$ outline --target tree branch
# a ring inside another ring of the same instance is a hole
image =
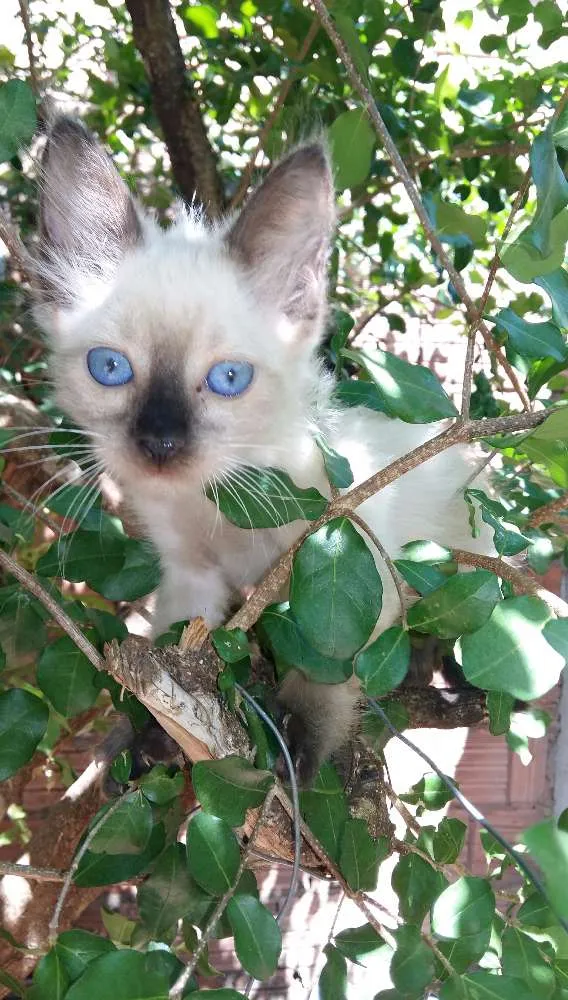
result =
[[[134,41],[142,57],[150,83],[154,108],[162,129],[170,157],[173,175],[180,192],[190,205],[195,197],[211,217],[218,216],[223,206],[223,197],[214,154],[209,141],[186,67],[169,0],[126,0],[126,5],[132,20]]]
[[[453,558],[460,564],[487,569],[511,584],[515,590],[521,594],[540,597],[558,617],[568,617],[568,605],[565,601],[542,586],[527,567],[520,569],[515,568],[498,557],[493,557],[479,554],[460,549],[451,549]]]
[[[466,315],[470,322],[474,322],[477,314],[475,305],[468,292],[464,281],[445,249],[431,222],[418,190],[396,145],[390,135],[371,92],[358,71],[348,49],[336,28],[329,14],[324,0],[312,0],[313,6],[317,13],[345,68],[353,88],[359,95],[378,136],[391,160],[397,175],[404,187],[429,241],[447,272],[452,283],[466,308]],[[485,323],[480,322],[480,329],[487,345],[506,372],[525,409],[529,409],[529,401],[514,371],[493,338]]]
[[[568,491],[556,499],[551,501],[535,510],[530,517],[528,523],[530,527],[538,527],[543,524],[550,523],[554,521],[562,522],[564,519],[556,516],[563,514],[568,508]]]
[[[26,280],[30,280],[31,264],[29,255],[22,241],[16,228],[8,220],[4,214],[0,212],[0,240],[5,244],[10,256]]]

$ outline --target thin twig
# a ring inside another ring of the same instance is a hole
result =
[[[106,669],[104,659],[73,620],[69,617],[60,605],[42,586],[36,578],[21,566],[7,553],[0,549],[0,566],[17,579],[33,596],[37,598],[50,613],[54,619],[74,642],[80,651],[84,653],[96,669]]]
[[[403,627],[407,630],[407,625],[406,602],[402,578],[398,572],[393,561],[378,537],[363,518],[355,512],[351,512],[349,516],[351,521],[359,526],[368,536],[380,554],[391,576],[398,594],[401,611],[401,618]]]
[[[193,953],[190,960],[172,987],[169,993],[170,1000],[180,1000],[185,987],[190,979],[219,919],[236,891],[239,882],[253,849],[255,837],[266,820],[277,792],[278,787],[275,783],[267,794],[257,817],[248,842],[242,853],[240,863],[232,885],[228,888],[215,907],[211,916],[203,930],[200,940]]]
[[[0,239],[5,245],[8,250],[10,255],[24,277],[30,280],[31,266],[31,259],[20,237],[16,227],[9,222],[4,213],[0,212]]]
[[[391,160],[397,175],[404,187],[429,241],[440,260],[465,307],[470,321],[474,321],[477,314],[475,304],[468,293],[466,285],[443,245],[433,226],[420,196],[418,189],[387,128],[371,92],[358,71],[348,49],[331,19],[324,0],[312,0],[313,6],[317,13],[345,68],[353,88],[359,95],[378,136]],[[484,323],[480,321],[480,328],[487,343],[491,343],[494,355],[508,375],[525,409],[529,409],[528,398],[511,366],[498,346]]]
[[[48,925],[50,946],[53,946],[56,940],[61,914],[65,900],[71,888],[73,878],[76,872],[81,860],[89,848],[96,835],[108,820],[118,809],[122,803],[124,796],[120,796],[94,824],[76,854],[67,873],[52,916]]]
[[[545,602],[558,617],[568,617],[568,604],[559,597],[540,585],[538,581],[526,567],[518,569],[505,562],[501,558],[488,556],[459,549],[451,549],[452,557],[460,564],[486,569],[509,582],[517,592],[531,596],[536,596]]]
[[[307,536],[337,516],[349,516],[354,509],[404,474],[455,444],[470,442],[480,438],[536,427],[546,419],[550,411],[518,414],[495,418],[454,423],[437,435],[390,464],[357,486],[331,501],[325,513],[309,525],[304,532],[268,572],[245,603],[230,619],[225,626],[229,629],[239,627],[247,630],[254,625],[266,605],[277,598],[278,593],[288,580],[294,554]]]
[[[568,510],[568,491],[561,496],[549,502],[535,510],[529,518],[528,525],[533,528],[538,527],[543,524],[555,521],[563,521],[562,517],[557,517]],[[565,523],[568,525],[568,519]]]
[[[33,40],[27,0],[19,0],[20,15],[23,23],[26,47],[27,47],[31,88],[37,100],[41,100],[41,90],[33,48]]]
[[[0,875],[7,875],[20,876],[29,879],[44,882],[61,882],[65,880],[66,872],[61,870],[48,868],[39,868],[29,865],[0,861]]]
[[[236,192],[231,202],[230,209],[234,210],[240,205],[246,194],[252,177],[259,154],[264,148],[265,143],[286,100],[291,88],[299,73],[301,65],[306,57],[320,27],[318,19],[314,18],[306,35],[297,57],[296,64],[283,82],[275,103],[259,134],[257,144],[243,172]]]
[[[0,484],[1,489],[5,492],[8,497],[18,504],[22,509],[22,513],[26,513],[26,508],[29,507],[30,499],[10,485],[9,483],[3,480]],[[61,525],[59,524],[40,508],[35,508],[32,513],[32,516],[36,517],[42,521],[58,537],[61,530]]]

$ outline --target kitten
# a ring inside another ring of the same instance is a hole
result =
[[[299,147],[275,167],[238,215],[215,227],[206,225],[197,211],[180,209],[176,222],[164,232],[131,196],[106,154],[78,122],[63,116],[53,124],[44,152],[36,317],[49,336],[57,403],[92,436],[93,447],[161,556],[162,573],[153,632],[159,635],[171,622],[201,614],[212,627],[223,622],[234,594],[255,583],[306,527],[301,521],[276,529],[246,531],[227,522],[204,494],[204,486],[243,466],[280,467],[299,485],[330,494],[314,435],[319,430],[350,463],[357,483],[440,431],[440,427],[404,424],[363,408],[341,410],[330,403],[331,384],[316,357],[326,321],[326,259],[334,225],[333,182],[325,147],[318,142]],[[456,446],[407,474],[358,508],[393,558],[408,539],[425,538],[481,551],[490,551],[486,535],[473,541],[461,492],[472,471],[468,449]],[[315,685],[293,671],[281,689],[282,702],[296,717],[290,728],[304,781],[349,737],[359,692],[353,684]],[[385,591],[378,632],[400,617],[399,601],[390,577],[377,557]]]

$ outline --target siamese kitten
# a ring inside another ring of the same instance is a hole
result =
[[[329,492],[314,434],[321,431],[334,448],[349,459],[356,484],[440,431],[440,425],[413,426],[362,408],[340,410],[330,403],[331,385],[316,356],[326,322],[326,260],[335,222],[332,175],[325,147],[317,141],[297,148],[273,169],[239,215],[211,228],[196,211],[180,208],[176,222],[164,232],[133,198],[105,153],[81,124],[64,116],[53,124],[44,153],[36,315],[49,338],[57,403],[91,438],[93,448],[160,554],[162,573],[153,630],[158,635],[173,621],[202,615],[211,627],[222,623],[236,594],[255,583],[306,527],[299,521],[280,528],[247,531],[228,523],[204,493],[204,487],[243,467],[275,467],[285,470],[298,485]],[[358,508],[393,558],[408,540],[427,537],[444,544],[491,551],[486,537],[472,539],[461,491],[471,475],[471,457],[464,447],[454,447],[409,473]],[[348,738],[359,693],[353,684],[316,685],[292,671],[280,695],[293,720],[290,729],[301,779],[310,780],[323,760]],[[393,582],[377,555],[385,590],[379,632],[401,615]]]

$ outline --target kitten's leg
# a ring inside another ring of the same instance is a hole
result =
[[[350,681],[339,684],[325,684],[310,682],[300,671],[292,670],[286,675],[277,698],[288,716],[286,723],[286,735],[300,784],[306,786],[312,783],[323,762],[349,740],[357,721],[357,705],[361,697],[359,687]]]
[[[230,591],[218,569],[209,567],[198,569],[190,569],[186,567],[177,567],[170,564],[165,571],[158,593],[156,610],[154,614],[152,632],[155,637],[163,632],[174,622],[201,616],[209,626],[217,626],[223,622],[230,599]]]

